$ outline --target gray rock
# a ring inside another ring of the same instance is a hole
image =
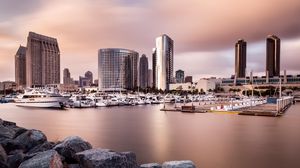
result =
[[[54,143],[50,142],[43,142],[45,143],[36,146],[28,151],[27,154],[30,154],[28,155],[33,154],[38,152],[42,152],[52,149],[54,147]]]
[[[81,167],[88,168],[96,168],[94,167],[103,168],[137,168],[139,167],[136,162],[135,158],[135,154],[131,152],[121,153],[115,152],[111,150],[105,149],[90,149],[92,150],[87,150],[76,154],[77,159]]]
[[[0,119],[0,125],[7,126],[16,126],[16,123],[8,121],[7,121]]]
[[[1,162],[6,163],[7,159],[7,155],[3,147],[2,146],[1,144],[0,147],[0,163],[3,163]]]
[[[81,168],[79,164],[68,164],[67,167],[70,168]]]
[[[13,155],[8,156],[8,160],[7,161],[9,168],[18,168],[19,166],[23,161],[25,155],[21,152],[17,153]]]
[[[162,166],[162,168],[196,168],[196,167],[192,161],[186,160],[184,161],[174,161],[164,162]]]
[[[127,160],[127,162],[132,164],[133,163],[135,164],[133,165],[129,165],[130,167],[134,167],[138,165],[134,165],[136,164],[136,157],[135,153],[131,152],[121,152],[120,154],[125,156]]]
[[[63,168],[63,163],[62,165],[61,159],[58,153],[54,150],[50,150],[48,151],[42,152],[28,160],[24,161],[19,167],[20,168]]]
[[[77,136],[70,136],[65,139],[60,143],[56,145],[53,149],[57,151],[60,155],[62,155],[67,163],[76,163],[76,153],[91,149],[92,147],[90,143],[85,141],[79,137]]]
[[[23,145],[18,143],[17,141],[9,139],[5,139],[7,140],[3,140],[1,143],[1,144],[5,150],[8,154],[12,152],[13,151],[17,150],[21,150],[24,151],[24,147]]]
[[[7,154],[10,155],[15,155],[19,153],[23,153],[23,150],[19,149],[17,149],[12,151],[11,151]]]
[[[157,163],[147,163],[149,164],[144,164],[140,165],[140,168],[161,168],[161,165]]]
[[[43,152],[36,152],[38,153],[29,154],[25,154],[24,161],[27,160],[28,160],[40,154],[41,153]]]
[[[15,138],[15,142],[23,146],[25,150],[25,152],[29,151],[29,150],[38,145],[42,144],[47,141],[47,137],[41,131],[37,130],[28,130],[17,137]]]
[[[15,134],[14,133],[14,138],[15,138],[27,131],[28,131],[28,130],[22,127],[13,127],[12,129],[14,130]]]
[[[15,134],[15,131],[11,128],[6,127],[2,125],[0,125],[0,143],[1,143],[6,140],[9,139],[13,139]]]

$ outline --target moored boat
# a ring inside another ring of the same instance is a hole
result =
[[[21,95],[20,94],[16,100],[15,98],[15,102],[17,106],[26,107],[30,107],[49,108],[63,108],[65,107],[65,103],[67,100],[67,98],[66,98],[61,95],[57,93],[53,93],[42,90],[30,89],[32,90],[25,91],[25,93]]]

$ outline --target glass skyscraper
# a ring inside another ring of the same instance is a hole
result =
[[[139,68],[140,72],[139,70],[139,79],[140,85],[139,85],[140,87],[145,89],[146,88],[148,87],[148,57],[147,59],[146,55],[143,54],[140,59]]]
[[[116,48],[108,48],[104,49],[100,49],[98,52],[98,64],[99,90],[104,91],[113,91],[115,90],[126,89],[130,90],[136,88],[138,83],[138,66],[139,54],[132,50]]]
[[[177,75],[175,75],[176,79],[176,83],[184,83],[185,78],[184,71],[179,69],[180,70],[177,70],[175,74]]]
[[[161,36],[156,38],[156,43],[155,54],[152,55],[156,58],[152,59],[155,60],[155,66],[153,70],[154,74],[155,87],[158,89],[165,90],[169,90],[169,84],[172,83],[173,77],[173,48],[174,48],[173,44],[173,40],[168,36],[164,34],[164,35]]]

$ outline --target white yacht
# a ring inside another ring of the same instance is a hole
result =
[[[99,92],[100,93],[93,93],[88,95],[87,98],[93,100],[95,104],[96,107],[106,107],[107,105],[107,100],[105,100],[103,99],[107,96],[103,93]]]
[[[175,98],[174,95],[168,94],[164,97],[164,102],[167,103],[174,103],[175,102]]]
[[[95,101],[89,98],[88,98],[84,95],[73,95],[70,99],[70,106],[76,108],[85,108],[94,107],[96,106]]]
[[[29,90],[25,91],[26,92],[22,95],[19,95],[17,99],[15,99],[15,102],[17,106],[27,107],[31,107],[50,108],[64,108],[67,98],[62,96],[61,95],[57,93],[52,93],[44,90],[40,90],[33,89]]]

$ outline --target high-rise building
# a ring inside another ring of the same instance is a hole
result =
[[[25,87],[26,85],[26,47],[20,46],[15,56],[15,80],[17,87]]]
[[[180,70],[177,70],[175,74],[177,75],[175,75],[176,79],[176,83],[184,83],[185,78],[184,73],[184,71],[179,69]]]
[[[185,81],[183,82],[187,83],[190,82],[188,83],[192,83],[193,81],[193,80],[192,76],[186,76],[185,79]]]
[[[89,78],[90,83],[89,81],[90,84],[88,85],[92,85],[93,83],[93,73],[91,71],[87,71],[85,74],[85,76],[88,80]]]
[[[95,79],[94,81],[94,85],[97,86],[98,86],[98,79]]]
[[[242,39],[240,39],[235,45],[235,74],[237,78],[245,78],[246,74],[246,54],[247,42]]]
[[[57,39],[32,32],[29,33],[27,40],[26,64],[26,77],[27,83],[26,81],[28,87],[39,86],[44,86],[48,84],[60,84],[60,51],[58,45]]]
[[[91,71],[87,71],[84,76],[79,76],[79,86],[82,87],[92,86],[93,84],[93,73]]]
[[[148,87],[153,87],[153,73],[151,69],[149,69],[148,72]]]
[[[140,58],[139,67],[139,77],[140,87],[143,88],[147,88],[148,86],[148,57],[147,59],[146,55],[143,54]]]
[[[79,76],[79,86],[82,87],[86,87],[91,86],[91,82],[90,79],[84,76]]]
[[[154,71],[155,71],[155,81],[155,86],[157,89],[168,90],[169,90],[169,84],[172,83],[173,76],[173,50],[174,46],[173,41],[170,37],[165,34],[161,36],[156,38],[156,42],[155,59],[154,57],[155,62],[155,66],[153,70]]]
[[[74,84],[74,81],[72,77],[71,79],[71,75],[70,72],[68,68],[65,68],[63,71],[63,84]]]
[[[150,87],[156,88],[156,48],[153,48],[152,57],[152,86]]]
[[[269,35],[266,40],[266,71],[270,77],[276,76],[280,76],[280,40],[277,36],[273,35]]]
[[[106,90],[111,90],[128,89],[130,90],[136,88],[138,85],[138,66],[139,54],[132,50],[116,48],[109,48],[105,49],[100,49],[98,52],[98,70],[99,90],[105,91]]]

